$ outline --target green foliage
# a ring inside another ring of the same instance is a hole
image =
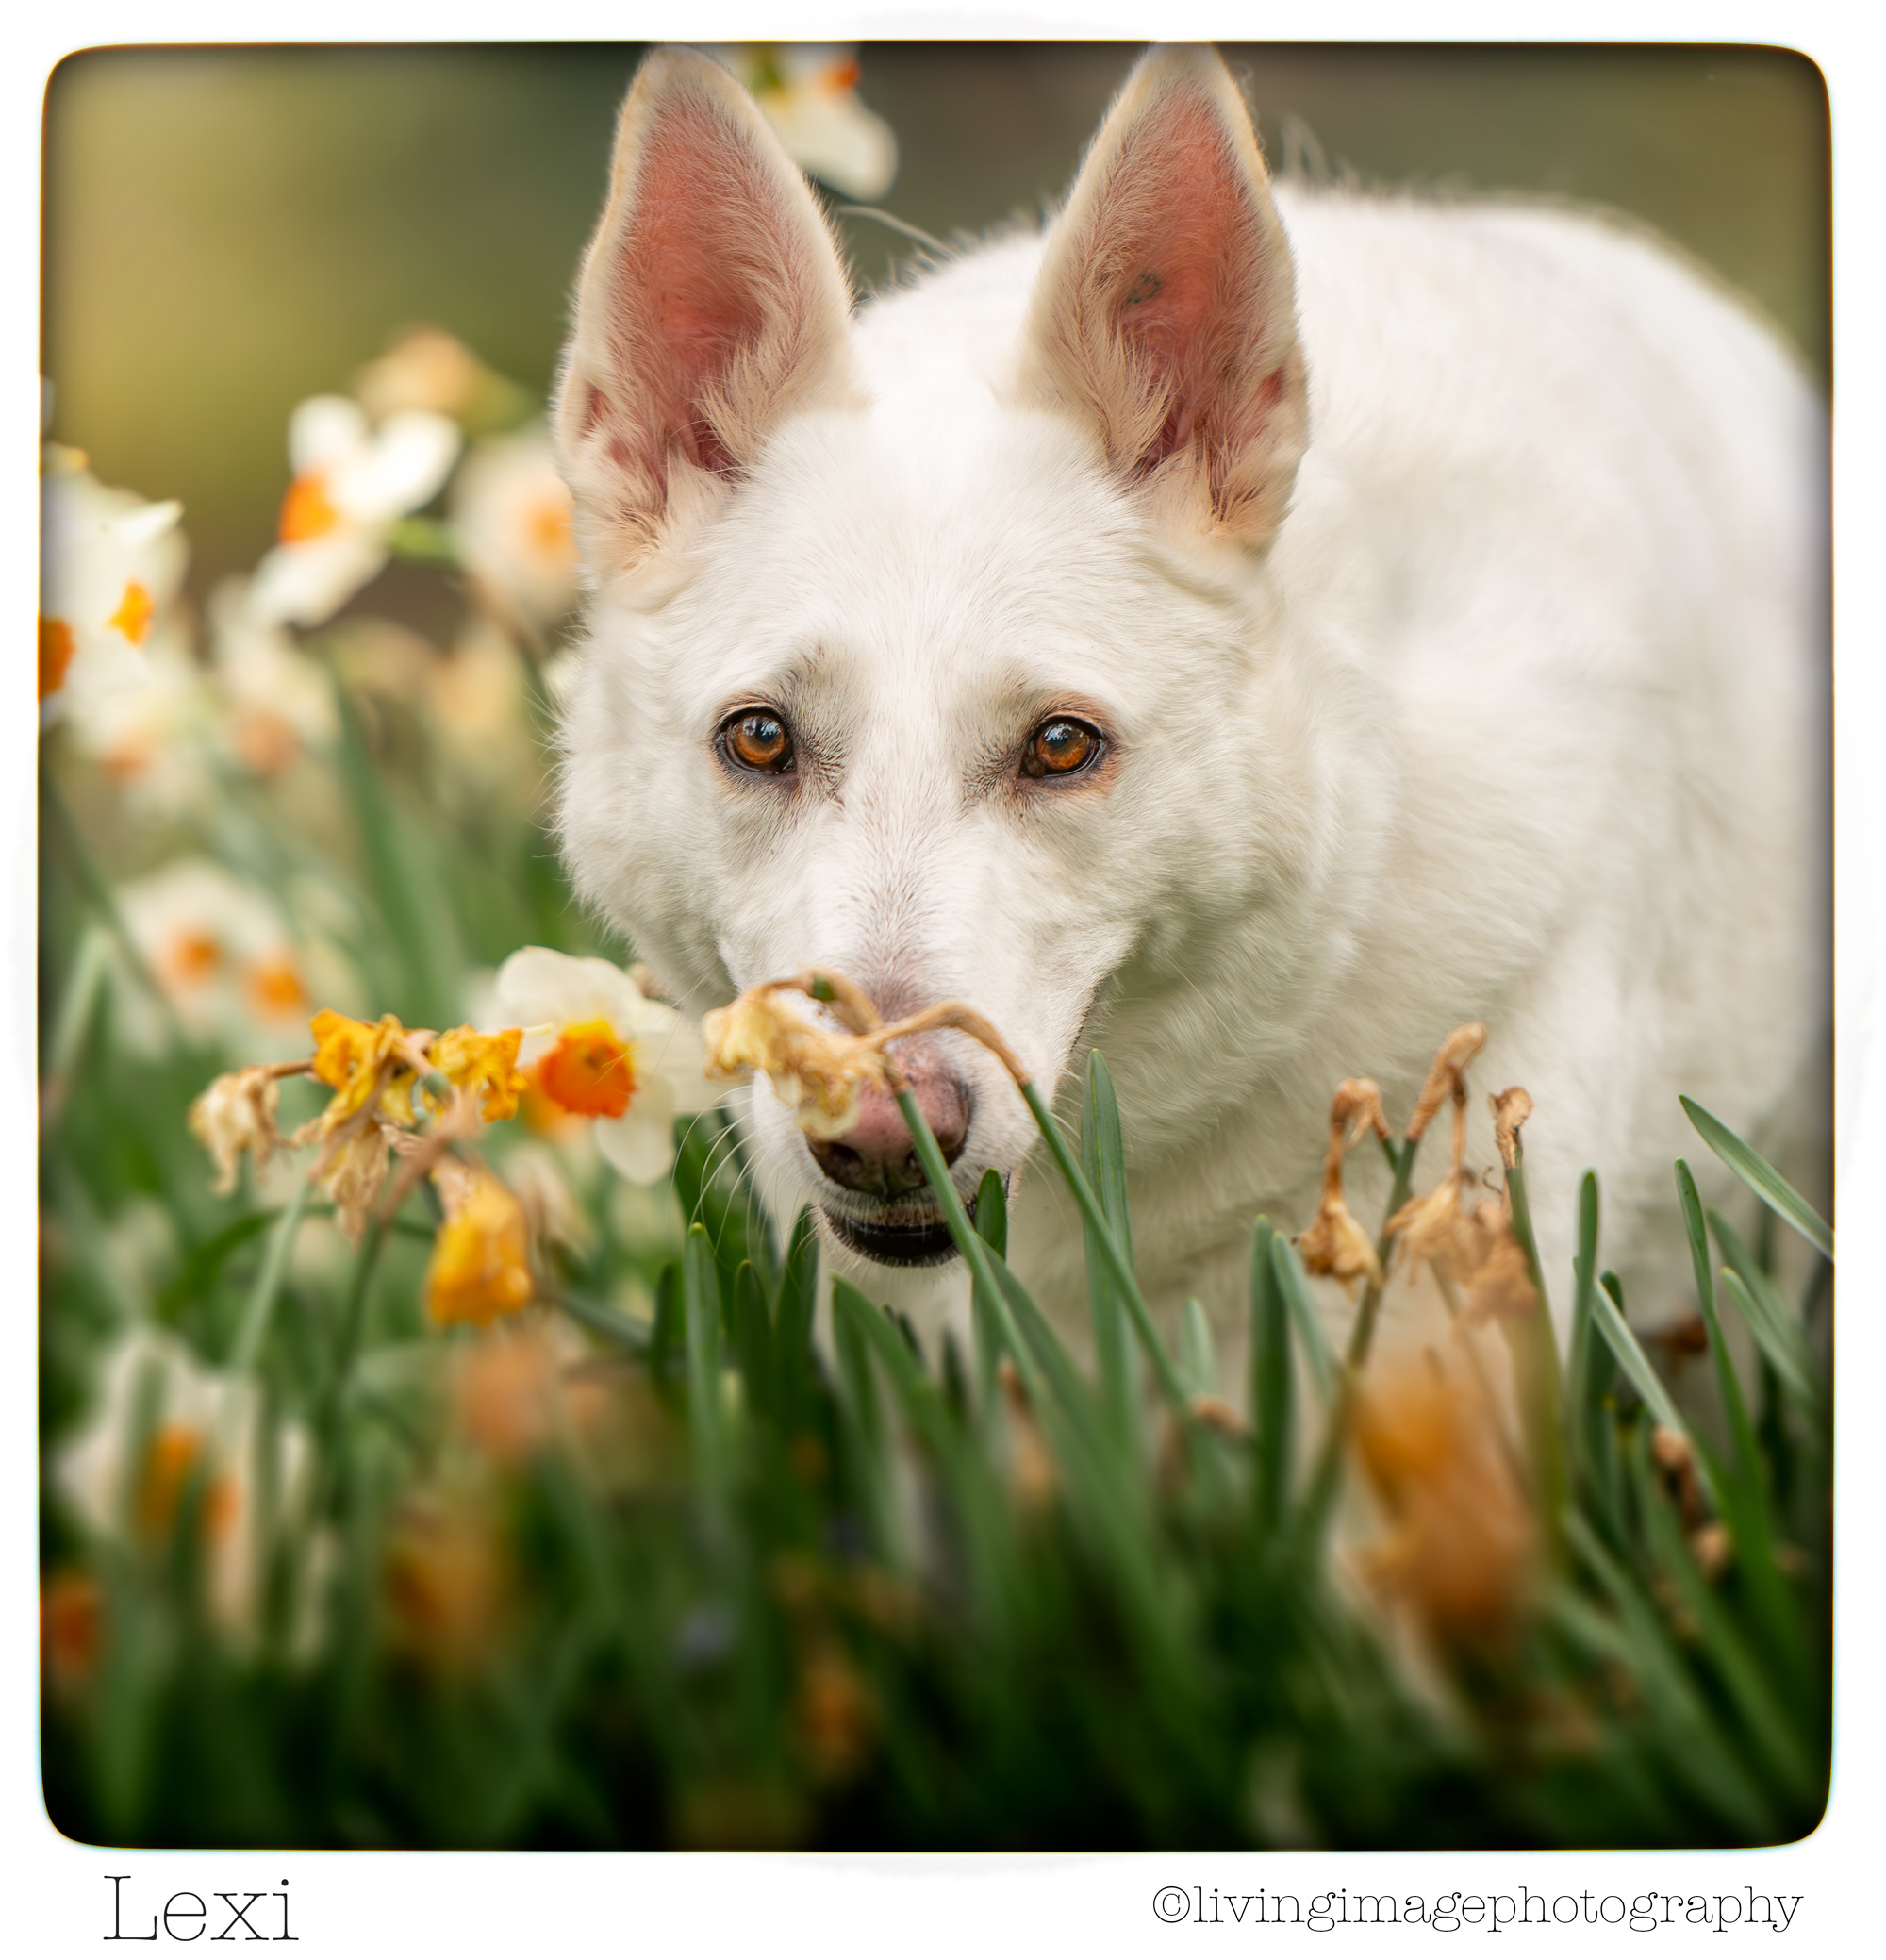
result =
[[[1088,1377],[1006,1263],[1001,1187],[985,1183],[974,1217],[943,1198],[979,1288],[972,1366],[932,1362],[906,1329],[842,1278],[832,1285],[830,1348],[815,1339],[816,1236],[802,1216],[782,1258],[735,1172],[716,1171],[713,1125],[685,1131],[673,1181],[697,1222],[655,1275],[653,1322],[602,1303],[615,1254],[562,1254],[543,1312],[579,1330],[609,1413],[593,1434],[482,1457],[441,1412],[439,1369],[505,1336],[412,1337],[370,1242],[329,1300],[311,1297],[270,1257],[283,1221],[252,1208],[202,1234],[161,1293],[173,1311],[225,1288],[245,1304],[270,1421],[313,1416],[324,1470],[312,1513],[283,1527],[262,1629],[239,1645],[215,1627],[187,1509],[164,1541],[112,1549],[96,1567],[106,1636],[92,1674],[47,1698],[47,1802],[73,1835],[124,1842],[563,1846],[681,1844],[874,1846],[1465,1845],[1772,1842],[1812,1827],[1828,1766],[1825,1367],[1768,1276],[1719,1221],[1729,1299],[1774,1359],[1762,1424],[1742,1404],[1716,1302],[1704,1300],[1732,1448],[1689,1444],[1728,1536],[1727,1562],[1651,1432],[1695,1435],[1596,1272],[1596,1186],[1582,1194],[1568,1390],[1548,1407],[1570,1468],[1547,1564],[1509,1632],[1479,1648],[1404,1621],[1440,1673],[1417,1691],[1388,1625],[1332,1581],[1329,1536],[1359,1379],[1328,1352],[1301,1265],[1267,1220],[1252,1235],[1248,1431],[1196,1413],[1226,1391],[1202,1316],[1188,1308],[1173,1352],[1133,1299],[1119,1117],[1097,1056],[1082,1139],[1099,1372]],[[63,1263],[53,1274],[52,1318],[83,1311]],[[287,1316],[256,1319],[256,1281],[273,1271]],[[1180,1391],[1154,1411],[1136,1387],[1140,1367]],[[1814,1468],[1786,1480],[1769,1435]]]

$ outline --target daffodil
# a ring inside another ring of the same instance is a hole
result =
[[[444,1032],[433,1044],[427,1057],[433,1067],[455,1086],[479,1098],[481,1115],[486,1121],[505,1121],[515,1115],[528,1082],[517,1065],[522,1032],[517,1026],[492,1034],[483,1034],[466,1025]]]
[[[301,957],[269,895],[208,860],[188,856],[119,889],[118,900],[130,937],[189,1034],[280,1055],[298,1047],[307,1004]],[[149,1005],[126,987],[127,1032],[136,1044],[148,1049],[161,1044],[161,1031],[148,1025]]]
[[[472,1492],[455,1491],[448,1495],[409,1498],[401,1507],[388,1536],[383,1579],[390,1630],[398,1644],[424,1663],[447,1674],[469,1671],[490,1655],[501,1638],[513,1578],[494,1513]]]
[[[299,651],[290,634],[278,623],[259,618],[251,603],[250,581],[240,577],[223,580],[211,595],[207,606],[214,677],[224,706],[218,734],[224,749],[243,767],[256,775],[277,775],[308,750],[331,742],[338,726],[331,682],[321,665]]]
[[[261,1539],[254,1483],[259,1464],[260,1393],[254,1381],[207,1369],[174,1337],[139,1321],[125,1332],[105,1356],[93,1411],[84,1429],[54,1457],[51,1483],[84,1526],[99,1540],[157,1549],[182,1523],[184,1493],[195,1485],[201,1496],[196,1520],[205,1555],[207,1602],[212,1617],[225,1632],[240,1636],[254,1630],[267,1550]],[[274,1429],[273,1478],[277,1508],[290,1510],[301,1501],[311,1458],[306,1433],[291,1422]]]
[[[1343,1193],[1343,1161],[1345,1154],[1371,1131],[1384,1138],[1388,1133],[1378,1086],[1365,1077],[1339,1083],[1330,1111],[1330,1135],[1319,1209],[1315,1220],[1297,1237],[1296,1245],[1307,1271],[1348,1283],[1361,1278],[1379,1286],[1382,1276],[1378,1254],[1365,1229],[1348,1209]]]
[[[258,1172],[285,1144],[276,1124],[280,1071],[268,1066],[255,1066],[217,1077],[189,1109],[190,1129],[211,1155],[219,1172],[212,1190],[221,1197],[234,1191],[240,1156],[250,1154]]]
[[[1409,1607],[1421,1628],[1443,1652],[1457,1656],[1483,1653],[1505,1642],[1529,1601],[1537,1570],[1537,1522],[1499,1441],[1495,1414],[1481,1396],[1423,1368],[1368,1385],[1356,1399],[1353,1434],[1358,1453],[1386,1516],[1389,1533],[1370,1550],[1365,1563],[1379,1587]]]
[[[414,1121],[410,1092],[419,1073],[405,1055],[411,1038],[397,1017],[388,1013],[372,1024],[323,1008],[308,1023],[316,1044],[311,1073],[336,1092],[319,1121],[323,1132],[329,1133],[372,1105],[375,1114],[397,1123],[410,1124]]]
[[[320,396],[301,403],[290,422],[290,453],[293,476],[281,509],[277,545],[259,562],[250,592],[250,609],[257,622],[317,625],[325,621],[383,568],[389,555],[389,535],[395,521],[427,504],[441,487],[456,459],[462,437],[454,422],[422,409],[396,413],[374,430],[360,406],[340,396]]]
[[[438,327],[415,327],[400,335],[387,350],[356,376],[354,392],[372,416],[384,422],[402,412],[425,411],[462,422],[482,394],[493,382],[505,386],[460,340]]]
[[[848,196],[869,202],[883,195],[895,178],[898,163],[897,141],[887,123],[862,105],[855,92],[860,72],[855,47],[842,44],[741,43],[714,46],[705,49],[744,82],[787,154],[801,168]]]
[[[750,1071],[766,1073],[777,1094],[807,1135],[824,1138],[841,1137],[853,1123],[862,1088],[868,1083],[886,1083],[883,1048],[859,1035],[831,1030],[812,1019],[812,1011],[799,994],[782,988],[761,987],[748,990],[726,1008],[713,1011],[703,1020],[707,1070],[716,1079],[734,1080]]]
[[[90,472],[80,452],[48,445],[41,491],[41,577],[39,621],[39,697],[46,719],[75,696],[93,698],[142,684],[148,677],[145,651],[181,586],[187,556],[177,502],[149,503],[126,490],[103,487]]]
[[[719,1094],[703,1078],[702,1043],[697,1029],[672,1007],[645,996],[628,973],[602,959],[577,958],[539,946],[514,952],[496,975],[495,995],[500,1012],[527,1029],[520,1058],[543,1095],[565,1111],[593,1119],[595,1140],[611,1166],[635,1182],[651,1184],[665,1176],[673,1160],[673,1119],[712,1107]]]
[[[536,1294],[530,1267],[528,1222],[521,1200],[488,1170],[446,1157],[433,1172],[446,1213],[426,1274],[425,1296],[431,1319],[440,1325],[468,1321],[482,1325],[523,1307]]]
[[[553,625],[566,614],[577,597],[578,562],[571,525],[571,495],[557,472],[547,429],[539,423],[475,444],[454,482],[450,524],[461,562],[482,598],[504,620],[536,633]]]
[[[123,794],[132,814],[168,820],[207,809],[215,796],[215,781],[207,765],[219,721],[217,706],[204,672],[174,622],[151,629],[135,667],[114,671],[107,680],[95,665],[69,683],[60,708],[74,747],[96,762]]]

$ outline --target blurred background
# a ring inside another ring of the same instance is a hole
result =
[[[56,387],[53,435],[88,450],[100,478],[185,504],[195,590],[253,561],[269,541],[286,471],[282,433],[294,402],[343,383],[404,325],[446,326],[495,368],[538,394],[552,380],[574,265],[600,207],[614,115],[640,52],[631,45],[103,50],[72,57],[55,75],[47,98],[44,366]],[[1249,44],[1224,49],[1253,102],[1273,169],[1452,193],[1515,190],[1609,207],[1647,223],[1709,264],[1777,320],[1825,381],[1828,374],[1828,120],[1824,85],[1811,61],[1781,50],[1735,47],[1470,47]],[[859,49],[859,98],[896,132],[897,174],[878,202],[906,223],[947,240],[1035,211],[1058,197],[1137,48],[1121,43],[869,42]],[[862,284],[885,281],[913,248],[882,223],[841,218]]]

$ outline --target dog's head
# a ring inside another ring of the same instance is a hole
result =
[[[740,87],[707,58],[664,50],[646,61],[622,110],[607,207],[585,260],[554,419],[594,594],[581,674],[565,719],[562,835],[577,883],[697,1010],[759,981],[819,965],[857,980],[887,1018],[957,996],[987,1015],[1044,1084],[1061,1075],[1107,982],[1173,961],[1280,882],[1287,822],[1252,823],[1295,768],[1276,716],[1251,715],[1264,588],[1248,574],[1281,520],[1305,437],[1289,259],[1246,110],[1216,56],[1184,48],[1150,55],[1125,87],[1050,233],[994,245],[852,322],[846,274],[816,199]],[[852,1247],[881,1260],[926,1261],[948,1249],[894,1105],[868,1095],[846,1137],[810,1143],[762,1082],[751,1111],[763,1177],[786,1205],[811,1198]],[[914,1038],[899,1055],[968,1195],[984,1170],[1014,1171],[1034,1138],[1026,1110],[994,1060],[960,1035]]]

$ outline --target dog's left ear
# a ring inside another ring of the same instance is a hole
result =
[[[1028,324],[1022,386],[1034,399],[1082,418],[1099,437],[1109,467],[1124,483],[1143,484],[1159,509],[1183,509],[1197,523],[1255,550],[1268,542],[1286,506],[1306,437],[1305,381],[1296,333],[1291,261],[1249,117],[1234,83],[1215,51],[1199,46],[1155,48],[1137,65],[1091,146],[1066,207],[1050,235]]]

